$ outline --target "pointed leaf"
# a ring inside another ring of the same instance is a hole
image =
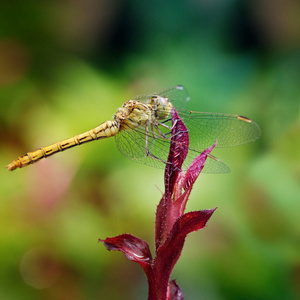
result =
[[[139,263],[151,263],[152,258],[148,243],[139,238],[134,236],[130,234],[124,234],[111,238],[106,238],[105,240],[99,239],[99,241],[104,242],[104,244],[108,250],[115,250],[122,251],[129,260]]]
[[[157,249],[156,256],[154,264],[154,272],[156,277],[156,281],[158,286],[158,290],[161,295],[165,295],[167,291],[168,284],[171,273],[176,263],[180,256],[187,234],[193,231],[196,231],[204,227],[211,216],[216,209],[210,209],[212,210],[195,211],[187,213],[180,217],[175,223],[168,237],[164,244]]]
[[[112,250],[117,250],[123,252],[127,258],[132,261],[137,262],[144,270],[147,277],[149,289],[148,300],[156,300],[156,282],[152,266],[152,258],[150,250],[148,244],[144,241],[139,238],[129,234],[123,234],[112,238],[106,238],[105,240],[99,239],[99,241],[103,242],[106,247],[109,251]]]
[[[197,157],[196,157],[187,170],[186,173],[184,180],[183,185],[184,190],[191,189],[193,185],[198,177],[204,166],[207,158],[207,155],[213,150],[216,145],[216,143],[209,148],[205,150]]]
[[[169,282],[168,293],[167,299],[174,300],[183,300],[184,298],[183,292],[182,291],[178,285],[176,281],[177,280],[173,280]]]

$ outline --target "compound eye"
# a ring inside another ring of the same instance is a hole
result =
[[[169,100],[170,99],[166,98],[160,96],[155,97],[158,99],[158,104],[164,106],[168,106],[169,104]]]
[[[168,98],[160,97],[162,96],[157,96],[157,116],[159,120],[163,120],[167,118],[168,117],[170,113],[171,105]]]

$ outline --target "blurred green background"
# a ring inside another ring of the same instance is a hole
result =
[[[155,211],[163,188],[163,171],[137,164],[125,158],[117,151],[113,138],[83,145],[23,169],[9,173],[4,167],[20,155],[92,128],[111,117],[125,101],[140,93],[156,91],[182,83],[189,91],[194,110],[240,114],[253,118],[262,128],[262,137],[257,142],[235,148],[213,151],[232,168],[231,174],[219,175],[202,174],[195,185],[187,210],[219,207],[205,229],[190,235],[171,278],[176,278],[187,299],[300,299],[300,144],[299,135],[300,63],[300,6],[297,0],[261,1],[217,0],[161,1],[75,0],[61,1],[3,0],[0,5],[0,222],[0,299],[147,299],[146,277],[139,266],[130,262],[120,253],[109,253],[96,239],[125,233],[131,233],[148,241],[153,251]]]

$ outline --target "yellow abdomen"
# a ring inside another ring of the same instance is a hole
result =
[[[116,135],[119,131],[119,122],[115,121],[106,121],[95,128],[83,133],[62,141],[43,147],[19,157],[8,165],[7,169],[11,171],[17,168],[21,168],[34,163],[38,161],[43,158],[45,158],[54,154],[84,143],[95,140],[110,137]]]

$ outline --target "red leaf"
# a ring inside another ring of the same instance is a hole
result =
[[[99,239],[99,241],[104,242],[104,244],[108,250],[117,250],[123,252],[128,259],[135,262],[139,263],[144,270],[147,277],[149,289],[148,299],[155,300],[156,298],[156,282],[153,271],[152,264],[152,258],[148,243],[147,243],[139,238],[129,234],[124,234],[111,238],[106,238],[105,240]]]
[[[172,108],[172,136],[170,145],[170,149],[168,159],[168,163],[165,169],[165,195],[170,196],[173,190],[173,186],[181,169],[183,163],[186,157],[188,152],[189,142],[189,137],[187,128],[184,123],[180,118],[176,110]]]
[[[154,272],[156,277],[156,281],[158,286],[158,291],[164,295],[167,291],[168,282],[172,271],[176,263],[179,258],[184,245],[185,239],[188,233],[199,230],[204,227],[211,216],[216,209],[208,210],[188,212],[179,218],[174,224],[171,231],[164,244],[157,249],[156,256],[154,263]]]
[[[177,186],[179,186],[178,192],[181,193],[180,176],[180,174],[183,174],[181,170],[182,165],[187,155],[189,143],[188,130],[184,123],[180,118],[176,110],[172,108],[172,135],[168,160],[165,170],[165,193],[160,202],[157,208],[156,215],[156,222],[155,235],[156,249],[164,242],[166,237],[173,225],[175,221],[179,216],[178,211],[174,211],[172,208],[172,198],[176,197],[175,192]]]
[[[111,238],[106,238],[105,240],[99,239],[99,241],[104,242],[104,244],[108,250],[115,250],[122,251],[129,260],[139,263],[146,263],[151,264],[152,258],[148,243],[139,238],[134,236],[130,234],[124,234]]]
[[[173,280],[169,282],[168,291],[167,300],[183,300],[184,298],[183,292],[182,291],[178,285],[176,281],[177,280]]]
[[[194,160],[188,168],[184,179],[183,186],[184,190],[191,189],[193,185],[198,177],[204,166],[207,158],[207,155],[213,150],[216,145],[216,143],[210,147],[202,152],[199,156],[194,159]]]

